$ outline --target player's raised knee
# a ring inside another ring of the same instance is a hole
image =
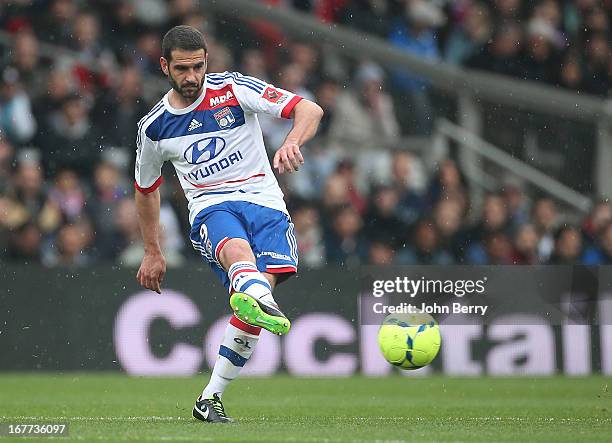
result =
[[[234,238],[225,242],[218,253],[218,258],[221,264],[226,268],[238,261],[248,261],[255,262],[255,258],[250,246],[246,240],[239,238]]]

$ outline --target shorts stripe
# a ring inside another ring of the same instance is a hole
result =
[[[287,265],[267,265],[266,272],[274,274],[279,273],[285,273],[289,272],[293,273],[297,272],[297,268],[295,266]]]
[[[219,254],[221,250],[224,246],[230,239],[229,237],[224,237],[218,244],[216,248],[215,247],[214,258],[217,260],[219,260]]]

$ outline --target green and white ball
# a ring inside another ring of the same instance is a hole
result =
[[[384,358],[390,363],[403,369],[412,370],[421,368],[431,363],[437,355],[440,348],[441,340],[439,326],[431,315],[424,313],[416,313],[414,314],[391,314],[386,317],[378,333],[378,342]]]

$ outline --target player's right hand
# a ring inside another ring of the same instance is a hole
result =
[[[166,271],[166,262],[164,256],[160,253],[155,254],[145,254],[136,277],[138,281],[143,287],[161,294],[161,283]]]
[[[304,164],[304,159],[300,151],[300,146],[296,143],[286,141],[277,151],[273,159],[273,166],[281,174],[288,171],[290,173],[298,170],[300,165]]]

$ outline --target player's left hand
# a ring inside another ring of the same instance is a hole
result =
[[[275,169],[277,169],[280,174],[284,173],[285,171],[290,173],[298,170],[300,165],[304,164],[304,160],[297,143],[289,142],[285,142],[276,153],[273,160],[273,165]]]

